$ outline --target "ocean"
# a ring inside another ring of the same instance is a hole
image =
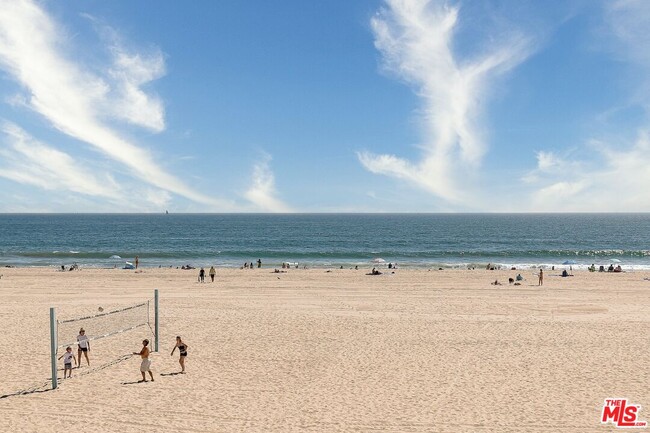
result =
[[[395,262],[401,267],[438,268],[484,267],[489,263],[502,266],[524,268],[561,265],[566,262],[576,268],[617,263],[628,269],[650,269],[650,214],[290,214],[1,214],[0,219],[0,266],[68,266],[74,263],[84,267],[123,267],[126,261],[132,262],[137,254],[142,267],[210,266],[235,267],[261,259],[264,266],[279,267],[283,261],[309,267],[385,266]]]

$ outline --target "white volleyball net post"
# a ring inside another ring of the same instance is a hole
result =
[[[155,289],[153,302],[150,300],[105,312],[101,308],[99,313],[91,315],[63,320],[56,320],[56,309],[50,308],[51,361],[52,365],[52,389],[57,389],[57,355],[69,347],[73,347],[75,353],[78,345],[77,336],[81,328],[86,329],[88,343],[112,337],[138,329],[148,327],[154,338],[153,350],[158,353],[159,343],[159,332],[158,289]],[[154,323],[152,328],[150,311],[153,307],[153,313]],[[104,366],[116,363],[115,359]],[[109,354],[104,355],[115,357],[115,353]],[[116,359],[123,360],[125,354]]]

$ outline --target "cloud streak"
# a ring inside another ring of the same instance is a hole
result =
[[[24,99],[27,107],[40,114],[62,133],[86,143],[110,158],[127,167],[132,175],[155,187],[222,210],[232,209],[232,204],[197,192],[159,166],[150,153],[122,135],[108,123],[108,119],[121,119],[156,132],[164,130],[164,109],[159,99],[144,92],[141,86],[164,74],[164,64],[159,53],[148,56],[130,53],[117,45],[113,47],[114,62],[105,76],[99,76],[66,57],[63,47],[67,41],[59,26],[34,2],[26,0],[0,3],[0,66],[22,86],[27,94]]]
[[[95,197],[101,197],[113,200],[121,200],[121,192],[119,186],[108,174],[98,177],[91,171],[82,167],[67,154],[37,141],[23,130],[14,124],[6,123],[1,128],[2,132],[6,134],[9,143],[6,148],[0,148],[3,164],[0,168],[0,176],[19,183],[31,185],[47,190],[65,190]]]
[[[281,213],[292,212],[291,208],[277,198],[277,192],[275,186],[275,179],[270,167],[270,156],[264,155],[263,159],[254,165],[253,169],[252,182],[251,187],[245,192],[244,196],[255,206],[257,210],[274,213]]]
[[[641,131],[632,145],[622,149],[615,144],[592,140],[587,145],[587,151],[593,155],[593,159],[573,159],[570,154],[558,155],[547,152],[537,152],[538,166],[521,179],[526,183],[537,186],[530,196],[529,208],[534,211],[557,212],[609,212],[613,211],[628,212],[642,212],[650,208],[650,198],[645,190],[650,181],[650,139],[647,132]]]
[[[487,149],[480,126],[480,117],[490,86],[494,78],[510,70],[523,61],[531,51],[530,41],[518,33],[511,33],[501,41],[493,43],[488,53],[465,59],[454,51],[454,37],[458,26],[459,8],[448,6],[447,2],[423,0],[386,0],[385,5],[371,22],[375,37],[375,46],[382,53],[385,67],[390,72],[413,87],[422,102],[422,121],[425,137],[420,146],[421,160],[414,162],[392,155],[376,155],[367,151],[357,153],[361,164],[369,171],[408,181],[452,203],[466,203],[470,196],[466,179],[478,168]]]
[[[628,73],[630,69],[642,72],[631,76],[644,77],[638,80],[628,80],[627,85],[632,88],[629,105],[645,109],[646,119],[638,125],[635,138],[630,139],[622,135],[618,126],[616,133],[606,138],[591,138],[586,141],[583,151],[576,155],[569,153],[559,155],[548,152],[537,152],[538,165],[521,179],[533,187],[529,208],[538,211],[591,211],[646,212],[650,207],[650,197],[647,193],[647,186],[650,182],[650,127],[648,123],[650,88],[650,36],[650,3],[643,0],[618,0],[611,2],[603,2],[603,17],[606,25],[601,36],[605,46],[616,60],[624,61]]]

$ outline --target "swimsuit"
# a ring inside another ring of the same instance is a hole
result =
[[[180,356],[182,357],[186,357],[187,355],[186,346],[184,345],[179,345],[178,347],[180,352]]]

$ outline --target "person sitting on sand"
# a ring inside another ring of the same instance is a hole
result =
[[[589,272],[594,272],[596,271],[595,264],[592,263],[592,264],[588,269]]]
[[[496,286],[497,285],[503,285],[497,280],[496,280],[492,283],[491,284]]]
[[[188,346],[183,342],[180,336],[176,336],[176,343],[171,353],[172,357],[176,348],[178,348],[180,354],[179,363],[181,367],[181,374],[185,374],[185,360],[187,356],[187,350]]]
[[[143,347],[140,352],[133,352],[133,355],[140,355],[142,360],[141,362],[140,371],[142,375],[142,380],[138,382],[147,382],[145,373],[148,372],[151,378],[151,381],[155,381],[154,380],[153,374],[150,368],[151,366],[151,361],[149,358],[150,351],[148,347],[149,342],[148,338],[142,341]]]
[[[614,271],[614,267],[613,264],[610,264],[610,265],[607,270],[608,272],[612,272]]]
[[[519,273],[518,273],[515,279],[517,280],[515,281],[522,281],[523,279],[522,275]]]
[[[614,268],[613,272],[622,272],[622,269],[620,265],[618,265]]]
[[[566,277],[573,276],[569,274],[566,269],[564,269],[561,275],[562,277]]]

